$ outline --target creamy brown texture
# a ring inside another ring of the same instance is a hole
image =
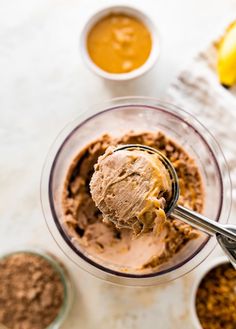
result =
[[[90,183],[91,195],[96,205],[102,213],[105,221],[114,223],[117,228],[128,228],[132,230],[135,236],[151,231],[155,234],[160,232],[166,219],[166,215],[164,209],[166,205],[166,199],[171,199],[171,186],[172,184],[170,176],[166,168],[160,160],[158,155],[135,149],[127,149],[116,151],[114,147],[109,147],[103,156],[99,157],[98,162],[95,166],[95,170]]]
[[[116,146],[122,144],[141,144],[156,148],[169,158],[176,170],[179,179],[180,191],[179,203],[196,211],[201,212],[203,208],[204,196],[202,183],[200,175],[195,163],[184,150],[175,143],[160,132],[148,132],[138,133],[130,132],[119,138],[114,138],[108,135],[104,135],[99,138],[80,151],[78,155],[72,162],[66,177],[62,199],[62,203],[64,213],[62,225],[67,235],[71,238],[74,245],[84,252],[91,258],[103,265],[131,273],[150,272],[156,271],[159,266],[168,262],[172,262],[174,256],[180,252],[185,246],[188,247],[188,243],[199,236],[199,232],[182,222],[174,219],[166,222],[160,235],[154,236],[152,232],[142,235],[136,239],[132,239],[132,230],[124,229],[117,230],[113,224],[103,222],[103,216],[92,199],[90,193],[89,185],[94,169],[94,165],[98,162],[98,157],[102,155],[109,146]]]
[[[126,73],[135,70],[144,64],[148,58],[150,54],[152,46],[152,40],[150,32],[147,28],[139,19],[122,13],[113,13],[99,20],[90,30],[87,37],[87,48],[90,56],[94,63],[102,69],[110,73]]]

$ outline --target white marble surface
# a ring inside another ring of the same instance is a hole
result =
[[[118,1],[76,0],[0,0],[0,7],[0,169],[1,173],[0,178],[0,251],[24,245],[30,246],[34,245],[44,247],[54,252],[63,259],[71,271],[76,285],[77,297],[69,317],[62,329],[91,329],[95,328],[134,329],[144,328],[173,329],[192,329],[188,301],[193,279],[199,274],[199,268],[183,278],[161,287],[140,289],[116,287],[102,282],[80,270],[66,258],[58,248],[47,230],[41,210],[39,196],[39,188],[41,169],[47,152],[53,140],[62,127],[93,104],[116,96],[139,95],[162,97],[173,78],[195,52],[206,45],[217,32],[225,17],[236,11],[236,0],[135,0],[127,2],[142,7],[155,20],[160,30],[162,39],[160,61],[150,73],[140,79],[122,84],[108,83],[95,76],[84,67],[78,48],[78,37],[81,29],[89,14],[98,7]]]

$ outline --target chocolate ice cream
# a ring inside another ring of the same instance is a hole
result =
[[[158,154],[154,154],[137,149],[125,149],[116,151],[114,147],[109,147],[103,156],[99,157],[98,162],[95,166],[95,171],[90,182],[91,194],[96,205],[102,213],[106,222],[112,221],[118,229],[123,228],[130,228],[136,236],[149,231],[153,231],[154,235],[160,232],[166,219],[166,215],[164,210],[166,203],[166,199],[171,199],[171,179],[168,171],[159,158]]]
[[[176,143],[160,132],[144,132],[138,133],[130,132],[119,138],[114,138],[109,135],[104,135],[88,145],[82,150],[78,150],[78,154],[71,163],[65,181],[62,202],[63,209],[62,228],[75,246],[88,257],[101,265],[117,270],[132,273],[147,273],[154,272],[173,263],[183,251],[194,248],[193,244],[199,246],[200,233],[189,225],[175,219],[166,221],[160,234],[155,235],[151,232],[147,232],[136,239],[132,239],[132,231],[128,229],[117,229],[113,223],[107,223],[103,221],[103,215],[93,201],[90,192],[89,184],[94,171],[94,166],[98,160],[99,156],[103,155],[108,147],[126,144],[140,144],[149,146],[161,151],[173,164],[177,172],[180,188],[179,204],[199,212],[203,211],[204,196],[201,176],[194,160]]]

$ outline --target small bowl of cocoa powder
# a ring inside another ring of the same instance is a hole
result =
[[[35,250],[21,250],[3,255],[0,260],[0,327],[8,329],[58,329],[66,317],[70,308],[72,299],[72,289],[71,282],[66,269],[54,256],[44,251],[33,249]]]
[[[194,327],[197,329],[236,329],[236,271],[226,257],[219,257],[209,263],[197,280],[194,286],[191,298],[191,310]]]

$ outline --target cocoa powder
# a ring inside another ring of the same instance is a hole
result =
[[[35,254],[22,252],[10,255],[0,261],[0,323],[10,329],[45,329],[57,316],[61,308],[64,297],[64,287],[59,275],[50,263],[42,257]]]

